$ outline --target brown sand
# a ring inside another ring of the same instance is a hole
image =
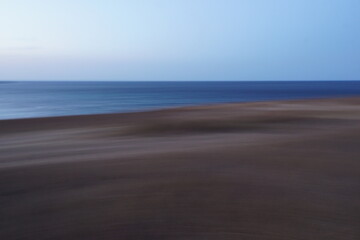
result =
[[[179,239],[210,240],[214,239],[271,240],[333,239],[350,240],[360,239],[360,98],[230,104],[182,108],[140,113],[65,117],[0,121],[0,240],[22,239],[26,240],[119,239],[143,240]]]

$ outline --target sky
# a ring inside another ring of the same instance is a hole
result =
[[[140,81],[221,80],[225,81],[246,80],[360,80],[360,0],[354,0],[60,0],[0,0],[0,80],[107,80]]]

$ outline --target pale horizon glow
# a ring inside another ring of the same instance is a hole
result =
[[[137,81],[222,80],[226,81],[247,80],[360,80],[360,32],[358,26],[360,22],[360,0],[178,0],[5,0],[0,2],[0,80],[102,80]]]

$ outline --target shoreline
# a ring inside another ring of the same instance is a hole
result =
[[[97,121],[107,123],[110,121],[125,121],[137,117],[136,115],[141,117],[155,114],[170,113],[176,111],[187,111],[202,108],[214,108],[232,106],[244,107],[254,105],[264,105],[279,104],[283,103],[288,104],[296,104],[314,102],[312,101],[319,102],[330,103],[339,101],[342,102],[350,102],[354,101],[360,104],[360,96],[348,96],[346,97],[335,97],[300,99],[278,100],[243,102],[215,103],[195,105],[172,107],[167,107],[148,110],[129,112],[107,113],[87,114],[58,116],[37,117],[8,119],[0,119],[0,132],[7,132],[9,126],[15,125],[20,128],[19,131],[25,127],[24,131],[32,127],[36,129],[38,127],[43,128],[38,124],[43,124],[47,122],[55,123],[48,127],[63,127],[60,125],[64,124],[64,127],[69,127],[74,120],[74,127],[78,127],[79,121],[83,121],[84,124],[97,124]],[[30,126],[26,127],[22,125],[32,124]]]
[[[346,99],[350,99],[348,100],[359,98],[358,93],[353,95],[349,95],[328,97],[321,96],[317,97],[301,98],[286,99],[270,100],[248,101],[236,102],[238,101],[230,102],[217,102],[213,103],[193,104],[177,106],[171,106],[157,107],[150,109],[142,109],[130,111],[122,112],[109,112],[84,114],[66,115],[45,116],[35,117],[13,118],[9,118],[1,119],[0,117],[0,121],[11,121],[32,119],[55,118],[66,118],[71,117],[88,116],[109,115],[128,114],[141,113],[150,112],[154,112],[168,110],[173,110],[185,108],[201,107],[204,106],[204,107],[218,105],[240,104],[263,103],[289,102],[310,101],[322,101],[322,100],[326,101],[331,100],[329,101],[340,99],[338,100]]]

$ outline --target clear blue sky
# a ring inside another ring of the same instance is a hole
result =
[[[360,80],[360,0],[355,0],[0,0],[0,80]]]

